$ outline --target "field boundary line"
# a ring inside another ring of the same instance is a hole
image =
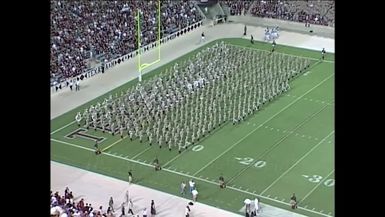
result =
[[[260,195],[250,192],[236,188],[229,186],[225,187],[227,188],[236,191],[248,194],[255,196],[271,201],[285,205],[290,206],[290,204],[288,203],[282,202],[282,201]],[[167,172],[190,178],[204,182],[216,185],[219,183],[208,180],[183,173],[176,171],[164,168],[162,168],[162,171],[167,171]],[[121,159],[127,161],[149,167],[153,168],[155,167],[151,164],[145,163],[127,158],[115,155],[110,153],[104,152],[102,152],[102,154],[115,158]],[[54,139],[51,139],[51,140],[71,146],[94,152],[94,150],[92,149],[73,144],[66,142]],[[312,210],[301,207],[297,207],[299,209],[317,214],[327,217],[332,217],[332,216]]]
[[[300,162],[316,148],[321,144],[330,136],[334,133],[334,129],[333,131],[323,138],[319,143],[314,146],[299,159],[290,167],[284,172],[273,182],[265,189],[260,193],[262,195],[269,189],[285,175]]]
[[[335,75],[333,74],[332,74],[323,80],[318,84],[293,101],[287,105],[278,112],[269,118],[261,124],[256,128],[232,145],[222,153],[215,158],[193,174],[194,176],[206,168],[218,159],[225,154],[242,141],[257,130],[265,124],[271,120],[279,114],[298,101],[303,97],[322,84],[327,80],[333,76]]]

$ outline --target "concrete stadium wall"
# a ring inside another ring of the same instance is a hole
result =
[[[228,18],[228,22],[241,23],[248,25],[259,26],[270,26],[268,27],[279,26],[280,30],[285,30],[313,35],[321,36],[329,38],[334,38],[335,30],[334,32],[334,27],[325,26],[317,25],[312,25],[312,23],[310,27],[305,27],[304,23],[295,22],[282,20],[267,18],[263,18],[255,17],[248,15],[246,16],[229,16]],[[308,32],[313,29],[313,33]]]

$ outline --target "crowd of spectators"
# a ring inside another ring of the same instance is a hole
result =
[[[83,197],[75,203],[74,194],[71,192],[67,186],[65,190],[64,195],[60,195],[58,191],[54,193],[51,190],[50,201],[51,213],[51,217],[113,217],[111,210],[104,210],[102,206],[96,209],[94,209],[91,203],[86,203]]]
[[[301,22],[307,24],[315,24],[327,26],[334,26],[335,1],[290,1],[264,0],[266,1],[257,0],[253,5],[250,11],[253,16],[270,18],[287,20],[292,21]]]
[[[315,24],[327,26],[334,26],[335,1],[325,0],[327,1],[292,1],[270,0],[240,0],[232,1],[228,0],[220,1],[222,7],[227,6],[230,11],[230,15],[235,16],[246,15],[250,8],[250,12],[253,16],[270,18],[287,20],[291,21],[302,22],[308,24]]]
[[[87,69],[87,61],[91,56],[102,54],[106,60],[111,60],[120,56],[124,55],[137,49],[138,45],[136,36],[137,32],[137,9],[140,9],[141,33],[141,47],[156,41],[158,33],[158,21],[157,17],[158,5],[158,1],[142,1],[138,0],[130,1],[74,1],[52,0],[51,6],[51,74],[62,76],[66,78],[75,76],[83,72]],[[191,2],[186,0],[176,1],[169,1],[161,1],[161,38],[195,23],[203,19]]]
[[[230,0],[226,0],[224,1],[220,1],[220,2],[223,8],[224,5],[228,7],[230,11],[230,15],[235,16],[246,15],[246,14],[253,2],[253,0],[235,0],[237,1]]]

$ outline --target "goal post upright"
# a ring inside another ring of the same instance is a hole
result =
[[[158,17],[158,31],[156,43],[158,50],[158,57],[154,62],[150,63],[141,63],[141,37],[140,18],[141,10],[139,9],[137,9],[137,17],[136,15],[137,23],[137,35],[138,55],[138,66],[139,76],[138,78],[140,83],[142,80],[142,70],[150,66],[159,62],[160,62],[160,45],[161,47],[160,40],[160,35],[161,27],[160,23],[161,23],[160,17],[160,13],[161,9],[160,0],[158,0],[158,11],[157,9]]]
[[[141,39],[140,22],[140,9],[137,9],[137,18],[136,16],[137,22],[137,38],[138,54],[138,67],[139,75],[138,79],[139,77],[139,81],[140,83],[142,79],[141,68],[140,58],[141,52]]]

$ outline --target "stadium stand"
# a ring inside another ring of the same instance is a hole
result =
[[[92,58],[106,62],[138,49],[136,40],[135,17],[137,7],[141,10],[141,20],[142,40],[141,45],[145,46],[157,40],[157,1],[63,1],[53,0],[51,6],[51,82],[76,76],[88,69],[91,65],[90,60]],[[202,20],[203,17],[199,14],[193,4],[186,0],[181,1],[161,1],[161,38]]]
[[[314,24],[328,26],[334,26],[335,2],[333,1],[263,1],[257,0],[253,5],[250,11],[253,16],[280,19],[299,22],[310,24]]]
[[[246,13],[249,9],[253,2],[252,0],[239,0],[235,1],[228,0],[224,1],[220,1],[222,7],[225,6],[229,7],[230,11],[230,15],[246,15]]]
[[[68,187],[65,190],[64,195],[62,195],[58,192],[53,193],[51,190],[50,201],[51,212],[50,215],[52,217],[65,217],[69,216],[78,217],[111,217],[115,216],[111,209],[105,210],[100,205],[98,209],[94,208],[91,203],[86,203],[83,197],[78,199],[74,198],[72,191],[70,191]]]

